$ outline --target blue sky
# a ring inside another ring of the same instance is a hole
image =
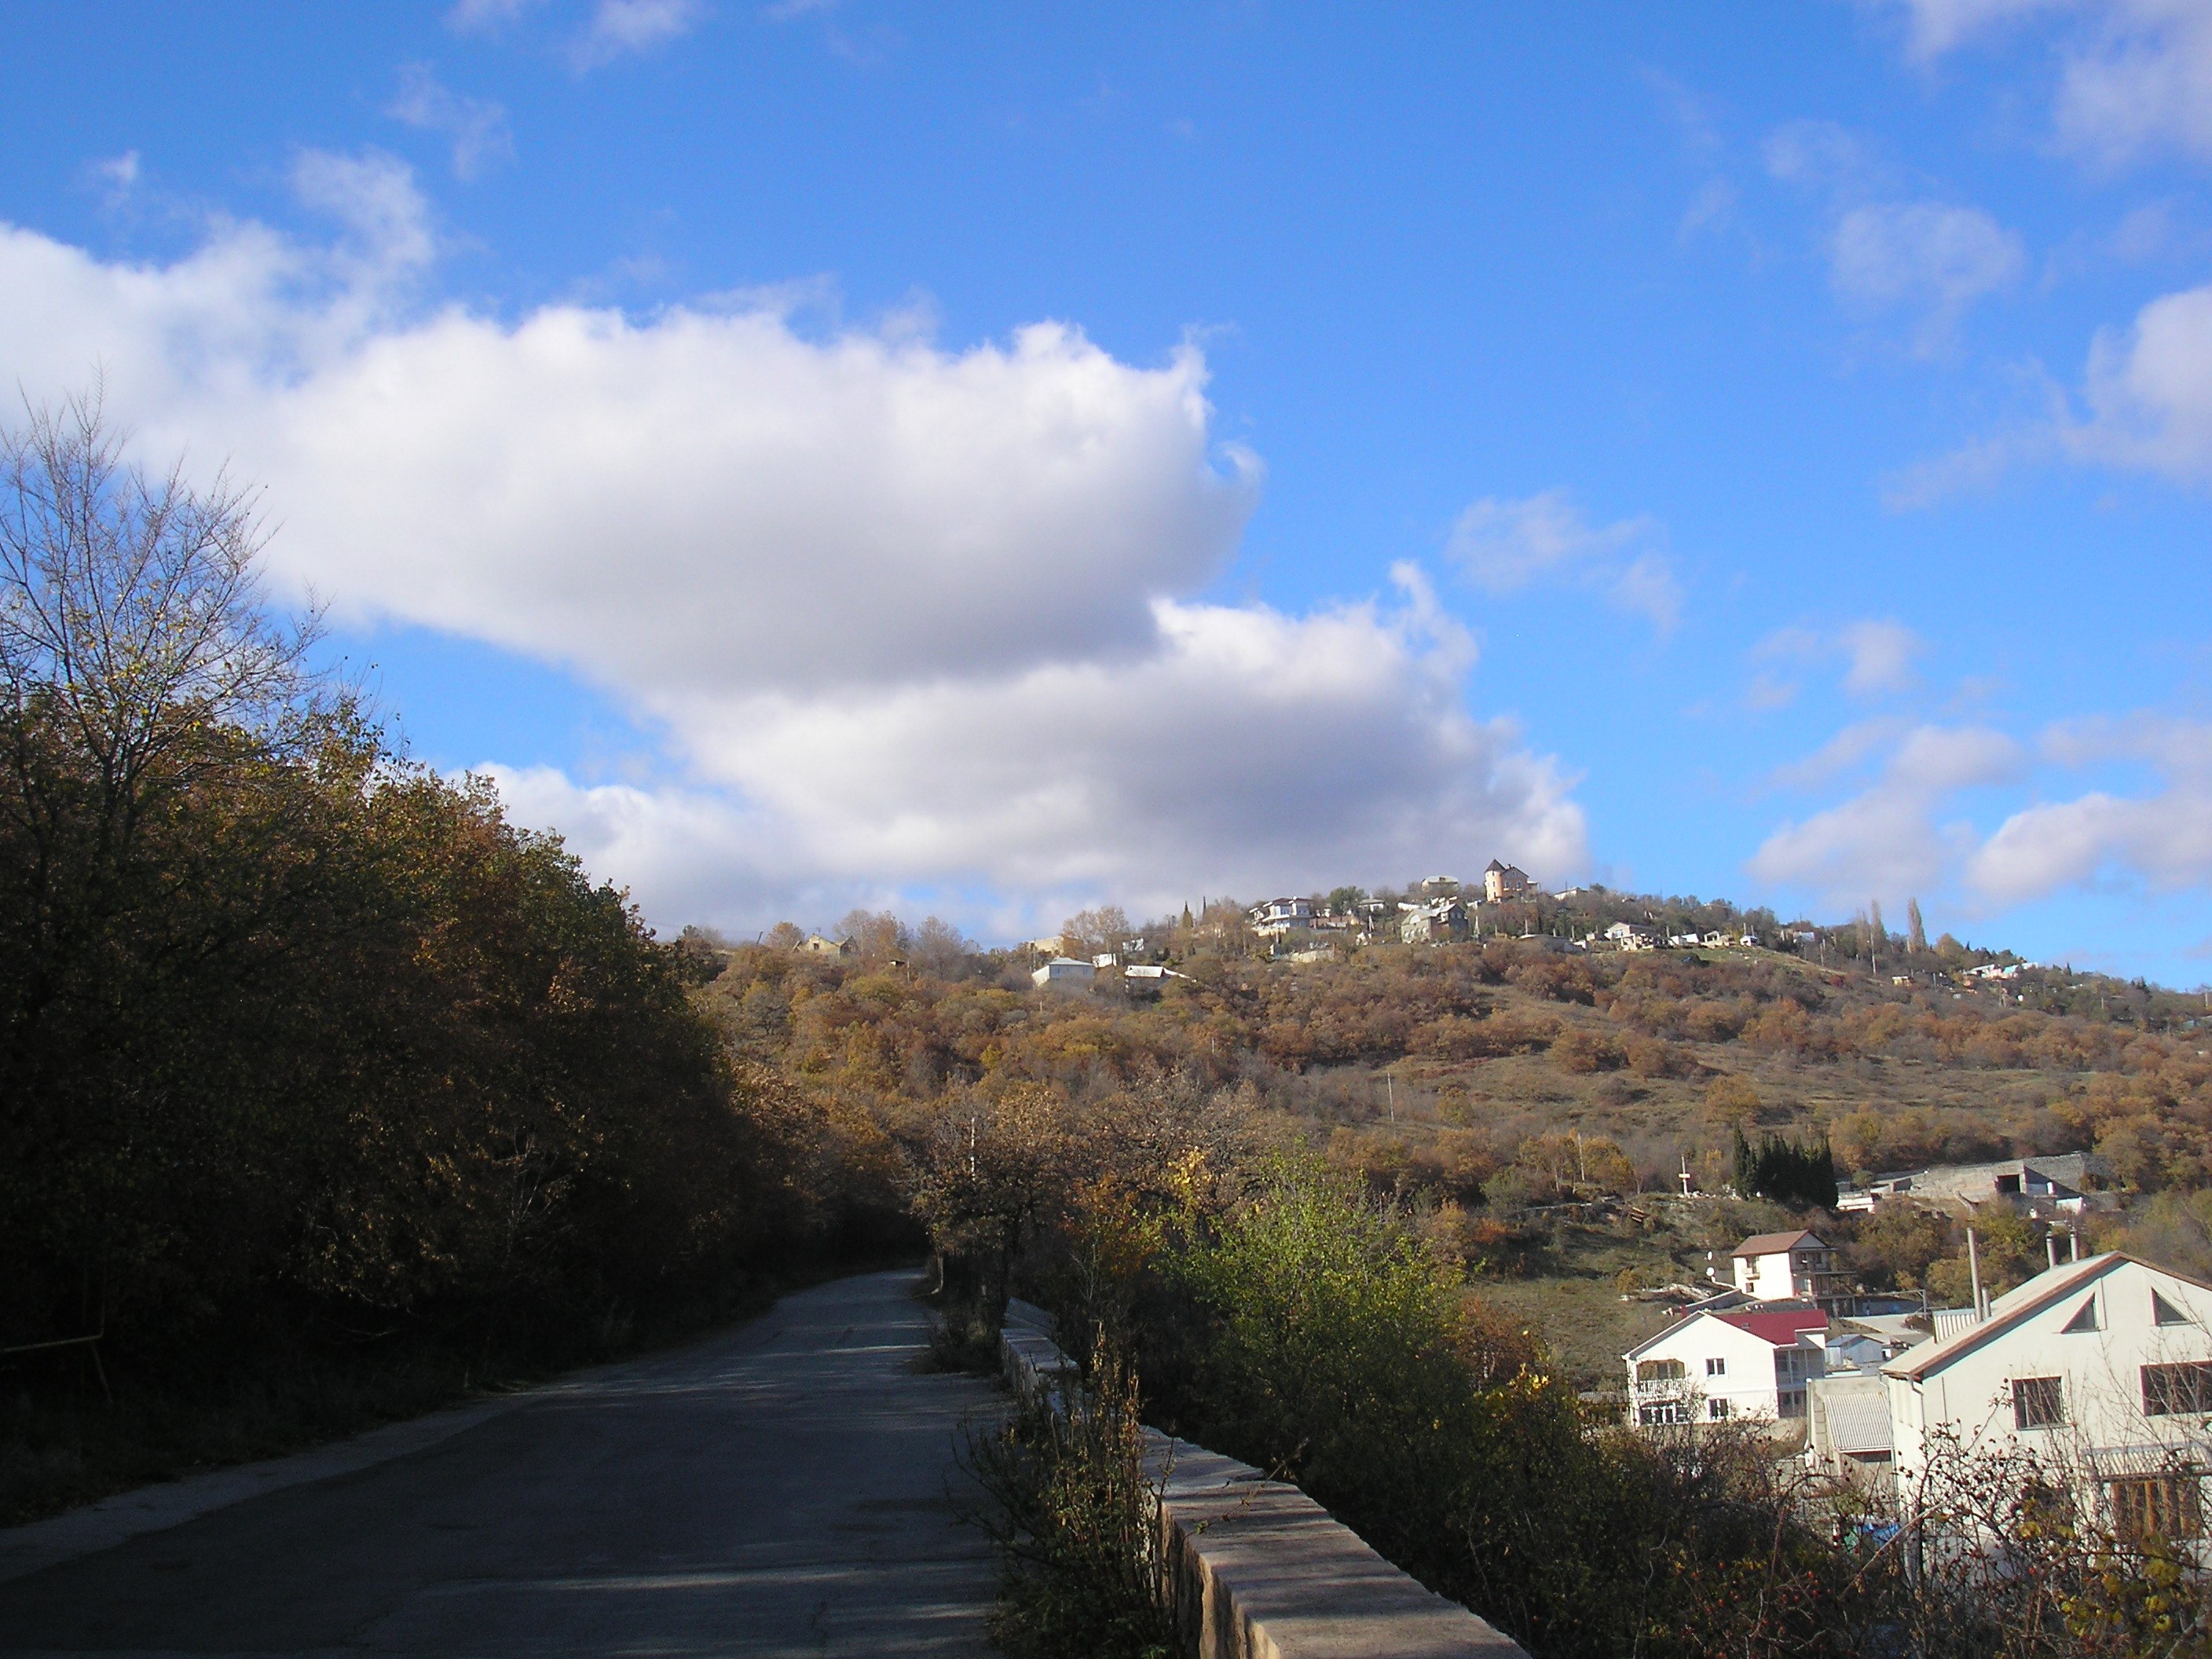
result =
[[[101,374],[144,455],[264,483],[276,593],[317,592],[420,757],[495,775],[519,818],[553,827],[663,925],[830,921],[854,902],[940,912],[994,939],[1051,926],[1076,905],[1390,882],[1509,857],[1543,875],[1844,913],[1869,900],[2034,956],[2197,985],[2212,945],[2212,724],[2205,590],[2212,457],[2212,9],[2197,0],[1873,0],[1784,6],[976,8],[673,0],[466,0],[422,7],[74,6],[19,14],[0,81],[11,114],[0,196],[0,365],[38,402]]]

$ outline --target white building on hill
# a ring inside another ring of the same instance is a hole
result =
[[[1087,991],[1094,988],[1097,969],[1092,962],[1062,956],[1057,957],[1032,971],[1033,982],[1037,988],[1060,990]]]
[[[1809,1231],[1799,1230],[1788,1232],[1753,1236],[1745,1239],[1731,1254],[1735,1288],[1758,1301],[1834,1298],[1845,1276],[1836,1269],[1834,1249]]]
[[[1826,1316],[1815,1309],[1739,1307],[1718,1312],[1693,1312],[1626,1354],[1632,1421],[1644,1427],[1742,1419],[1776,1420],[1801,1418],[1805,1414],[1807,1381],[1823,1373]]]

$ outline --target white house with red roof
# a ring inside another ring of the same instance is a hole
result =
[[[1623,1356],[1627,1367],[1632,1421],[1642,1427],[1745,1419],[1775,1421],[1804,1417],[1807,1381],[1824,1374],[1826,1315],[1814,1308],[1763,1308],[1754,1305],[1692,1313]]]
[[[1897,1357],[1883,1366],[1895,1477],[1907,1498],[1948,1447],[1965,1455],[2027,1453],[2065,1477],[2123,1530],[2156,1530],[2171,1538],[2203,1536],[2202,1477],[2212,1462],[2212,1286],[2119,1253],[2108,1253],[2051,1268],[1992,1302],[1987,1317]]]

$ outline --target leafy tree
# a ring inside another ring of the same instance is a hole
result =
[[[592,1351],[629,1326],[723,1303],[753,1270],[833,1231],[842,1140],[817,1104],[742,1066],[694,1005],[707,945],[659,945],[618,892],[594,884],[556,840],[509,826],[488,782],[451,782],[392,754],[354,699],[308,669],[311,629],[270,617],[253,575],[260,537],[242,493],[135,471],[90,400],[0,438],[0,1344],[100,1332],[122,1389],[218,1390],[269,1370],[271,1354],[337,1368],[368,1364],[362,1340],[456,1350],[472,1365]]]

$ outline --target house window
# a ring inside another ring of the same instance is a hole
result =
[[[1649,1427],[1683,1425],[1691,1421],[1688,1402],[1677,1400],[1646,1403],[1638,1407],[1638,1420],[1640,1426]]]
[[[1724,1376],[1726,1372],[1726,1362],[1724,1358],[1709,1358],[1705,1361],[1706,1376],[1714,1377]]]
[[[2146,1365],[2141,1368],[2142,1408],[2146,1415],[2197,1414],[2212,1413],[2212,1364],[2197,1362]]]
[[[1639,1361],[1637,1369],[1637,1381],[1639,1385],[1644,1385],[1681,1381],[1686,1373],[1682,1361],[1675,1359]]]
[[[1807,1415],[1807,1392],[1802,1389],[1781,1391],[1778,1396],[1778,1416],[1784,1419],[1802,1418]]]
[[[1707,1401],[1707,1413],[1710,1419],[1716,1420],[1725,1420],[1730,1416],[1730,1401],[1724,1398],[1712,1398]]]
[[[2062,1378],[2055,1376],[2017,1378],[2012,1382],[2012,1398],[2016,1429],[2024,1430],[2059,1425],[2064,1419]]]
[[[2081,1307],[2062,1328],[2063,1334],[2094,1333],[2100,1329],[2096,1300],[2094,1295],[2082,1304]]]
[[[2197,1539],[2203,1532],[2199,1478],[2192,1475],[2166,1474],[2110,1480],[2105,1484],[2114,1530],[2124,1540],[2138,1543],[2153,1537],[2168,1541]]]
[[[2154,1289],[2150,1296],[2154,1323],[2160,1326],[2172,1326],[2190,1323],[2189,1316],[2169,1303]]]

